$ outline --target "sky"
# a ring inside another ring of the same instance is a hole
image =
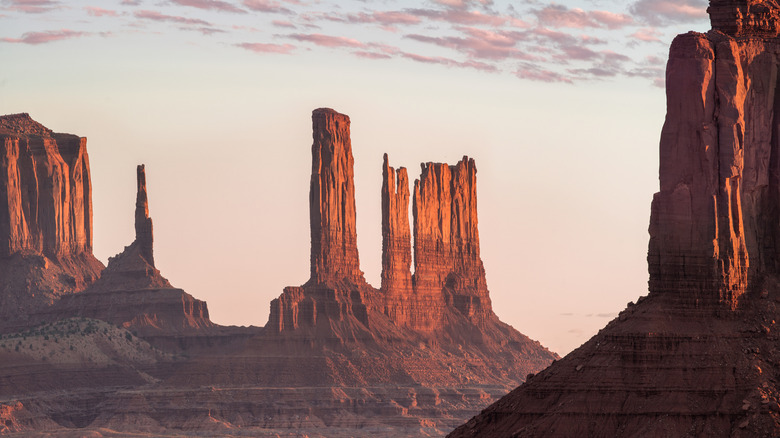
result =
[[[383,153],[389,153],[390,165],[408,167],[411,180],[420,176],[420,162],[457,162],[464,154],[476,159],[481,250],[495,312],[504,321],[562,355],[583,344],[630,302],[647,293],[647,233],[652,195],[658,190],[658,144],[665,115],[664,71],[670,43],[676,34],[710,29],[704,0],[514,0],[364,0],[0,0],[0,114],[25,112],[52,130],[86,136],[92,169],[95,255],[105,263],[134,239],[135,165],[145,163],[158,269],[176,286],[207,302],[212,320],[223,325],[265,325],[270,303],[287,286],[304,284],[309,274],[308,190],[311,167],[311,110],[326,106],[351,116],[360,260],[368,281],[378,288],[381,268],[381,182]]]

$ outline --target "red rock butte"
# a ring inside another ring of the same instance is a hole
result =
[[[712,1],[709,8],[713,30],[705,34],[690,32],[676,37],[671,46],[666,73],[667,113],[660,140],[660,190],[652,200],[648,248],[649,294],[632,304],[588,342],[535,376],[453,432],[450,437],[691,436],[724,437],[780,436],[780,351],[777,347],[780,337],[780,195],[780,101],[778,20],[780,9],[775,1]]]

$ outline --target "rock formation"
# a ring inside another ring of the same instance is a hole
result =
[[[205,303],[170,285],[154,265],[152,225],[144,166],[138,166],[134,242],[110,260],[100,277],[84,291],[61,297],[56,303],[33,314],[21,331],[0,333],[0,432],[94,435],[217,435],[239,432],[255,436],[277,435],[408,437],[441,435],[558,356],[497,319],[490,307],[478,246],[474,163],[467,159],[455,166],[428,164],[432,172],[447,172],[447,193],[435,197],[430,188],[444,180],[426,173],[418,184],[419,234],[429,240],[417,269],[432,279],[418,292],[411,275],[411,232],[409,224],[409,184],[405,169],[393,170],[385,157],[383,199],[383,281],[381,291],[366,283],[360,269],[356,243],[354,186],[348,117],[326,108],[313,113],[314,134],[311,191],[311,277],[303,286],[289,287],[273,302],[266,327],[224,327],[211,323]],[[447,234],[430,221],[444,204]]]
[[[152,220],[149,216],[148,198],[144,165],[138,165],[137,170],[137,189],[135,219],[136,239],[123,252],[109,259],[108,265],[97,280],[84,292],[65,297],[50,310],[57,316],[49,316],[48,321],[76,316],[100,319],[135,331],[160,345],[159,338],[166,338],[173,334],[179,336],[182,332],[214,327],[210,320],[206,303],[193,297],[181,289],[173,287],[154,265]]]
[[[780,436],[779,330],[780,312],[780,130],[780,41],[775,38],[780,9],[774,1],[712,1],[709,11],[714,29],[706,34],[690,33],[678,36],[672,44],[667,67],[667,114],[660,140],[660,190],[653,198],[649,232],[649,294],[630,306],[586,344],[543,371],[452,433],[451,437],[622,436],[686,436],[737,437]]]
[[[350,121],[349,117],[327,108],[320,108],[313,112],[312,172],[310,189],[311,273],[310,284],[331,284],[343,281],[359,284],[364,282],[363,274],[360,270],[357,246],[355,197],[352,153],[350,137]]]
[[[707,11],[711,15],[712,28],[734,37],[749,36],[758,36],[770,38],[775,37],[780,33],[780,15],[777,0],[712,0]]]
[[[413,290],[411,270],[412,256],[410,224],[409,219],[409,182],[406,168],[395,169],[389,166],[388,157],[385,153],[383,167],[383,180],[381,192],[382,212],[382,256],[381,289],[387,301],[385,313],[395,322],[410,324],[413,310],[408,303],[413,297]]]
[[[97,278],[103,266],[92,254],[92,211],[90,171],[85,139],[73,135],[55,133],[31,119],[28,114],[15,114],[0,117],[0,225],[0,278],[4,278],[0,290],[0,326],[10,325],[37,309],[50,305],[60,296],[83,289]]]
[[[415,181],[413,204],[415,269],[414,286],[418,296],[452,305],[463,314],[476,320],[486,318],[492,311],[486,283],[485,272],[480,256],[477,211],[476,182],[476,169],[474,160],[465,157],[456,166],[434,163],[423,164],[420,180]]]

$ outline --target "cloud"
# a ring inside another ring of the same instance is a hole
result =
[[[290,54],[296,47],[291,44],[280,44],[258,43],[240,43],[235,45],[250,51],[258,53],[267,53]]]
[[[275,13],[282,13],[287,14],[292,13],[292,11],[282,6],[279,2],[272,0],[244,0],[243,3],[244,6],[254,11],[260,12]]]
[[[641,28],[632,34],[630,36],[640,41],[647,42],[663,42],[660,38],[663,34],[655,28],[649,27],[651,28]]]
[[[365,44],[357,40],[345,37],[331,36],[319,34],[291,34],[286,36],[294,40],[309,42],[320,46],[329,47],[346,47],[361,48],[366,46]]]
[[[143,2],[140,0],[122,0],[121,5],[130,6],[137,6],[141,4]]]
[[[44,13],[61,7],[61,2],[54,0],[4,0],[4,4],[9,4],[8,9],[14,11],[26,13]]]
[[[531,60],[532,57],[520,51],[515,47],[521,34],[514,32],[496,32],[470,27],[463,27],[458,29],[465,35],[461,37],[432,37],[416,34],[405,35],[410,39],[453,49],[464,53],[471,57],[481,59],[499,60],[513,58]]]
[[[194,19],[178,16],[165,15],[155,11],[146,10],[136,11],[134,15],[138,18],[149,20],[165,22],[170,22],[189,25],[211,26],[211,24],[206,21],[198,19]]]
[[[42,32],[32,32],[24,33],[21,38],[16,39],[14,38],[2,38],[0,41],[10,43],[18,43],[34,45],[48,43],[68,39],[84,36],[89,33],[69,30],[65,29],[61,30]]]
[[[707,3],[702,0],[637,0],[629,7],[629,11],[636,16],[653,26],[662,26],[670,24],[701,21],[707,19]]]
[[[619,14],[606,11],[585,11],[578,8],[570,9],[563,5],[552,4],[540,9],[533,10],[532,12],[537,18],[541,25],[556,28],[566,27],[569,28],[599,28],[618,29],[633,23],[633,19],[629,16],[624,14]]]
[[[451,67],[463,67],[475,69],[487,72],[497,72],[498,68],[493,65],[477,61],[470,61],[460,62],[449,58],[425,56],[406,52],[400,52],[399,55],[405,58],[422,63],[443,65]]]
[[[296,27],[293,23],[289,21],[278,20],[274,20],[273,19],[272,24],[277,27],[288,28],[296,28]]]
[[[231,4],[223,1],[215,0],[170,0],[171,2],[179,5],[193,7],[201,9],[238,13],[246,13],[246,11]]]
[[[90,16],[100,17],[105,16],[111,16],[115,17],[119,15],[117,11],[104,9],[99,7],[88,6],[84,8]]]
[[[390,55],[385,53],[381,53],[365,51],[355,51],[351,54],[362,58],[373,59],[390,59],[393,57]]]
[[[503,25],[510,21],[510,17],[492,14],[493,13],[485,14],[478,11],[470,11],[458,9],[435,10],[431,9],[407,9],[403,12],[416,16],[434,20],[447,22],[451,24],[464,25],[484,25],[498,27]]]

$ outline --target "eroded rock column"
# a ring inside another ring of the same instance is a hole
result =
[[[360,284],[364,282],[364,277],[359,265],[356,231],[356,215],[353,164],[350,136],[350,120],[348,116],[326,108],[313,110],[312,119],[313,125],[312,170],[310,190],[311,261],[311,276],[309,282],[317,284],[344,281]]]

